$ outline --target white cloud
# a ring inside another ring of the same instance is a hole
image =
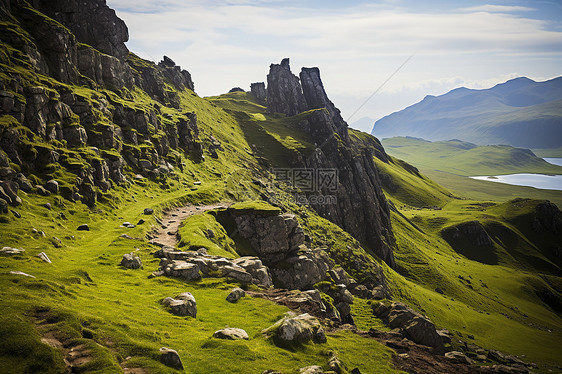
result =
[[[488,4],[484,5],[476,6],[458,9],[462,11],[473,12],[499,12],[503,13],[520,12],[524,12],[536,10],[536,9],[528,7],[520,6],[493,5]]]

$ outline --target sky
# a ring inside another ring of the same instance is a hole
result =
[[[541,82],[562,75],[562,0],[509,1],[397,0],[364,1],[312,0],[297,1],[263,0],[106,0],[108,4],[129,27],[128,49],[141,57],[157,62],[165,55],[190,72],[195,83],[195,91],[201,96],[219,95],[237,86],[249,91],[250,83],[265,81],[271,63],[277,63],[289,56],[292,72],[298,76],[301,67],[319,67],[327,94],[351,126],[370,133],[373,121],[420,101],[427,95],[440,95],[461,86],[480,90],[522,75]]]

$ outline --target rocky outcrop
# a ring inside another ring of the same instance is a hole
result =
[[[473,245],[483,247],[492,245],[492,241],[482,224],[478,221],[470,221],[468,222],[464,222],[454,226],[448,227],[442,230],[442,235],[449,240],[469,242]]]
[[[331,121],[323,121],[326,123],[333,123],[338,134],[343,138],[347,138],[347,124],[342,117],[339,109],[329,100],[320,77],[320,72],[317,67],[309,68],[305,68],[303,67],[300,73],[300,78],[303,91],[307,105],[307,109],[319,109],[324,108],[328,111]]]
[[[125,44],[128,40],[128,29],[123,20],[117,17],[114,10],[108,7],[105,0],[93,0],[84,2],[80,2],[69,0],[36,0],[32,3],[38,10],[61,23],[69,29],[81,43],[88,44],[104,54],[114,56],[121,61],[125,60],[129,52]]]
[[[373,313],[378,317],[386,321],[391,328],[398,328],[402,335],[416,343],[431,347],[436,354],[443,354],[445,351],[444,344],[441,336],[437,331],[434,325],[429,318],[415,311],[403,303],[398,302],[394,302],[390,304],[383,302],[373,305]]]
[[[538,204],[535,208],[534,217],[532,223],[532,227],[534,231],[540,233],[549,232],[555,234],[562,233],[562,213],[555,204],[548,202]]]
[[[265,84],[264,82],[257,82],[251,84],[251,93],[257,100],[259,102],[262,104],[266,104],[267,98],[267,93],[266,89]]]
[[[159,69],[167,79],[169,79],[175,87],[179,90],[188,89],[194,91],[194,84],[192,80],[191,75],[187,70],[183,70],[180,66],[177,66],[173,60],[166,56],[164,56],[162,61],[158,65]]]
[[[269,111],[274,112],[283,113],[287,115],[295,115],[307,110],[307,106],[298,77],[293,74],[290,69],[289,59],[285,57],[280,64],[271,64],[269,73],[267,77],[267,105]]]
[[[223,277],[230,278],[245,284],[252,283],[268,287],[273,284],[268,268],[262,264],[258,258],[246,256],[234,260],[218,256],[209,255],[202,251],[198,252],[194,251],[190,251],[182,252],[170,247],[164,247],[155,253],[155,256],[161,258],[159,270],[153,273],[153,276],[159,276],[163,275],[180,278],[187,281],[199,279],[202,277]]]
[[[366,247],[392,267],[396,266],[392,250],[395,244],[391,227],[389,207],[381,187],[381,181],[373,160],[374,156],[384,159],[388,159],[381,145],[374,138],[360,139],[350,137],[347,126],[339,111],[329,99],[325,91],[318,68],[303,68],[299,79],[291,73],[288,59],[284,59],[280,65],[272,64],[268,75],[267,104],[270,111],[293,115],[312,110],[299,124],[300,128],[311,136],[316,144],[316,150],[306,158],[297,158],[291,166],[316,171],[332,171],[311,191],[304,191],[298,200],[307,203],[323,217],[333,222],[354,236]]]

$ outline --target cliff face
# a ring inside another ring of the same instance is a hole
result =
[[[202,146],[198,139],[197,117],[194,112],[172,117],[162,112],[160,105],[142,105],[133,99],[138,87],[163,106],[179,108],[180,102],[178,92],[195,89],[190,74],[166,57],[157,65],[130,54],[124,43],[128,38],[127,27],[102,0],[81,2],[66,0],[36,0],[31,4],[17,0],[0,2],[0,18],[5,21],[0,26],[0,62],[4,73],[0,78],[0,113],[2,120],[0,131],[0,152],[6,160],[1,179],[11,183],[15,191],[25,185],[25,175],[34,174],[44,181],[50,178],[57,180],[62,194],[67,198],[95,204],[99,190],[106,191],[114,184],[125,182],[123,170],[126,166],[146,177],[156,177],[167,174],[173,169],[168,156],[174,148],[188,153],[196,162],[202,159]],[[81,87],[95,90],[95,95],[85,94]],[[89,145],[93,151],[70,149]],[[72,174],[62,177],[59,165]],[[176,90],[166,89],[167,84]],[[10,163],[22,173],[17,173]]]
[[[308,197],[318,194],[325,196],[336,196],[336,204],[308,199],[311,206],[322,216],[346,230],[372,250],[391,267],[395,265],[392,249],[395,242],[391,229],[389,207],[381,187],[379,175],[373,161],[374,155],[386,161],[387,157],[381,145],[373,139],[361,140],[350,138],[346,122],[342,118],[340,112],[329,99],[325,91],[318,68],[303,68],[300,74],[300,80],[290,72],[289,59],[285,59],[278,65],[272,63],[267,80],[267,106],[270,111],[293,115],[309,110],[313,110],[306,119],[299,123],[299,127],[311,136],[317,146],[314,152],[309,157],[295,163],[293,167],[315,170],[332,169],[337,171],[337,186],[323,187],[316,191],[307,193]]]

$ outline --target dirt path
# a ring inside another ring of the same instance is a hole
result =
[[[182,207],[178,207],[167,210],[163,212],[160,228],[156,231],[152,233],[152,242],[160,246],[166,246],[175,247],[178,242],[178,230],[181,223],[186,219],[191,216],[204,213],[206,211],[218,208],[227,208],[231,203],[214,203],[216,204],[198,206],[190,205]]]

